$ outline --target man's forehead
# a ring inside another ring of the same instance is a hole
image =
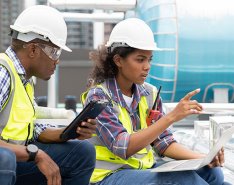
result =
[[[35,42],[43,44],[57,48],[60,48],[58,46],[54,44],[50,41],[49,42],[39,39],[34,39],[33,42]]]

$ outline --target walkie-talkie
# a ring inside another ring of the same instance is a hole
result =
[[[150,110],[146,119],[147,125],[150,126],[153,120],[157,120],[160,113],[161,112],[157,110],[158,106],[158,104],[157,104],[161,89],[161,86],[160,86],[158,91],[156,97],[155,101],[151,110]]]

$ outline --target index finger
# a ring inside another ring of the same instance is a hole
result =
[[[181,99],[185,100],[190,100],[191,98],[192,97],[199,93],[200,92],[200,88],[199,88],[195,90],[190,92],[185,96],[183,96],[185,97]]]

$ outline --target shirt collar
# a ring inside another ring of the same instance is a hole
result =
[[[122,93],[119,87],[115,78],[110,78],[106,80],[106,84],[110,92],[110,94],[112,98],[112,100],[121,104],[121,106],[126,107],[127,107],[125,101],[124,101]],[[133,84],[133,101],[139,102],[142,95],[143,96],[148,96],[150,94],[144,87],[144,85]]]
[[[26,72],[19,59],[16,54],[14,50],[9,46],[5,52],[12,61],[18,74],[21,75],[25,76],[26,74]]]

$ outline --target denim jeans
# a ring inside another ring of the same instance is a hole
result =
[[[37,142],[32,144],[37,145],[40,149],[46,152],[56,163],[59,166],[62,179],[62,185],[88,185],[92,173],[95,166],[95,150],[92,144],[87,141],[74,140],[63,143],[49,144],[45,144]],[[47,183],[45,176],[41,173],[37,167],[34,162],[17,162],[17,176],[16,185],[46,185]]]
[[[150,172],[150,170],[142,170],[126,169],[118,171],[106,177],[103,181],[96,183],[96,185],[224,185],[224,177],[221,168],[217,167],[218,168],[213,168],[211,169],[207,167],[204,167],[196,171],[188,171],[174,172],[162,173]]]
[[[0,185],[13,185],[15,183],[16,175],[16,158],[15,154],[11,151],[7,149],[3,148],[0,148]]]

